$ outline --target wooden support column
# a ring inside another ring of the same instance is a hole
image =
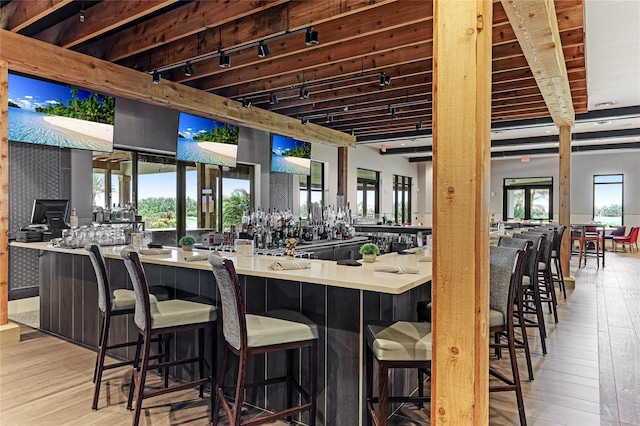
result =
[[[8,135],[8,64],[4,61],[0,61],[0,326],[8,323],[8,259],[9,255],[8,250],[8,240],[9,218],[8,204],[9,200],[9,183],[8,168],[9,164]]]
[[[463,1],[435,0],[434,4],[433,153],[434,194],[433,341],[431,425],[488,425],[488,318],[489,296],[489,228],[491,69],[492,2],[484,0]]]
[[[568,280],[575,284],[575,279],[570,279],[570,233],[570,209],[571,165],[571,126],[559,126],[559,133],[560,138],[559,145],[559,223],[568,227],[562,242],[561,253],[561,264],[566,285]]]
[[[337,175],[337,196],[343,196],[345,205],[346,205],[347,201],[347,187],[348,165],[348,147],[338,147]]]

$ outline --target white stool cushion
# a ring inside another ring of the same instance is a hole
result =
[[[531,284],[530,276],[524,275],[522,279],[522,284],[523,286],[527,286]]]
[[[430,361],[432,356],[432,345],[431,324],[424,322],[413,322],[400,321],[390,324],[380,324],[372,323],[367,325],[367,342],[373,353],[378,360],[385,361]]]
[[[491,309],[489,311],[489,325],[490,327],[501,326],[505,325],[504,319],[504,315],[501,312]]]
[[[556,250],[552,250],[551,255],[553,258],[558,257],[557,251]]]
[[[547,265],[545,263],[541,262],[540,261],[538,267],[539,271],[543,271],[547,269]]]
[[[112,292],[111,305],[111,310],[120,310],[135,309],[135,295],[133,290],[117,289]]]
[[[113,293],[111,301],[111,310],[120,310],[135,309],[135,294],[133,290],[121,289],[115,289]],[[150,303],[157,303],[156,296],[150,294]]]
[[[314,339],[318,339],[318,334],[317,325],[302,314],[298,312],[285,310],[274,310],[259,315],[251,314],[246,314],[247,340],[248,347],[258,347],[302,341]]]
[[[150,305],[152,329],[156,329],[183,325],[203,323],[217,320],[217,311],[215,306],[194,302],[175,299],[176,300],[159,301],[150,295]]]

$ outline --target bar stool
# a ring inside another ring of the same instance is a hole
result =
[[[107,351],[136,345],[137,341],[123,342],[118,344],[108,345],[112,317],[133,314],[135,306],[135,298],[134,291],[125,289],[116,289],[112,291],[103,255],[97,243],[90,243],[85,246],[95,272],[98,286],[98,305],[101,318],[100,333],[94,370],[93,381],[95,385],[92,406],[92,410],[97,411],[103,371],[133,364],[134,360],[125,360],[105,365],[105,358]],[[163,354],[162,340],[161,336],[157,339],[158,345],[158,354],[154,358],[161,358]],[[155,300],[155,296],[151,294],[150,299]],[[158,290],[163,293],[164,288]]]
[[[567,298],[565,285],[563,273],[561,265],[561,250],[564,233],[567,227],[563,225],[557,227],[557,237],[554,241],[554,244],[552,249],[551,256],[555,270],[551,272],[554,282],[558,282],[559,288],[563,293],[564,298]]]
[[[127,408],[132,409],[133,395],[137,392],[136,404],[133,422],[134,426],[138,425],[141,413],[142,403],[144,399],[172,392],[189,389],[199,385],[199,397],[203,397],[205,383],[211,383],[211,407],[213,407],[215,395],[214,389],[216,366],[216,353],[215,344],[217,336],[216,319],[217,310],[214,306],[181,300],[151,301],[145,273],[137,253],[133,247],[127,246],[120,252],[133,285],[135,294],[135,308],[134,321],[139,330],[135,357]],[[153,336],[161,335],[169,333],[198,330],[198,356],[172,361],[165,359],[153,366],[149,366],[151,341]],[[178,365],[198,363],[199,371],[199,379],[151,392],[145,392],[145,384],[148,368],[164,368]],[[204,355],[204,333],[208,328],[212,334],[212,359],[210,363],[206,362]],[[209,376],[204,375],[204,364],[208,364]],[[142,358],[139,356],[142,348]]]
[[[242,295],[237,275],[232,261],[219,256],[217,252],[212,252],[208,259],[211,265],[221,299],[223,320],[223,332],[226,343],[217,390],[216,404],[213,413],[213,425],[217,423],[221,403],[229,419],[229,423],[235,426],[249,424],[254,425],[269,422],[287,417],[291,420],[291,416],[309,410],[309,425],[315,425],[316,413],[317,378],[317,356],[318,334],[317,326],[299,312],[282,310],[271,311],[258,315],[246,314]],[[288,408],[266,415],[244,421],[240,420],[245,388],[268,385],[283,382],[287,383]],[[287,351],[287,372],[286,376],[246,384],[247,362],[250,356],[276,352]],[[309,347],[309,391],[305,391],[293,376],[293,350]],[[224,374],[230,353],[235,354],[239,359],[233,406],[231,407],[224,394]],[[297,406],[292,406],[293,399],[292,390],[293,385],[307,402]]]
[[[430,396],[423,396],[422,380],[419,384],[419,396],[388,396],[389,369],[398,368],[413,368],[430,373],[432,353],[432,346],[431,323],[398,321],[393,323],[377,322],[371,322],[367,324],[366,335],[365,363],[366,371],[366,392],[368,416],[367,417],[367,425],[371,425],[373,420],[376,426],[387,426],[388,404],[396,402],[412,402],[420,405],[430,401]],[[374,356],[378,364],[378,397],[373,396],[373,374]],[[374,404],[379,404],[377,413]]]

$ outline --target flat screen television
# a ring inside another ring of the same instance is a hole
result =
[[[210,164],[231,167],[235,167],[237,159],[238,137],[239,128],[236,126],[181,112],[179,116],[177,149],[176,156],[177,160]]]
[[[273,134],[272,137],[272,151],[271,172],[278,172],[305,175],[310,175],[311,163],[311,143],[302,141],[289,137]]]
[[[8,84],[9,94],[8,123],[8,139],[12,141],[96,151],[112,152],[113,144],[115,105],[115,98],[75,88],[9,73]]]
[[[70,211],[69,206],[69,200],[63,199],[35,199],[34,201],[31,218],[32,225],[47,225],[51,229],[60,229],[69,228],[66,224],[69,220]]]

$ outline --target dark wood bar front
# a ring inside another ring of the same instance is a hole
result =
[[[396,294],[348,287],[348,282],[343,286],[307,282],[306,278],[295,278],[296,271],[289,271],[280,278],[251,275],[239,267],[239,277],[248,313],[258,313],[266,310],[285,309],[300,311],[318,325],[320,334],[318,365],[318,409],[317,424],[330,425],[346,424],[355,425],[364,423],[364,389],[363,338],[364,322],[371,320],[416,320],[416,302],[430,299],[430,284],[431,266],[429,262],[420,265],[420,274],[395,274],[373,271],[372,264],[356,268],[338,265],[328,261],[311,261],[323,268],[345,268],[345,276],[357,269],[360,275],[369,276],[381,281],[423,280]],[[97,283],[91,263],[83,250],[41,250],[39,260],[41,315],[41,329],[93,348],[98,345],[99,315],[97,307]],[[152,285],[162,285],[179,298],[194,298],[220,307],[213,274],[204,262],[190,262],[187,267],[158,264],[148,256],[142,256],[148,281]],[[275,354],[262,357],[249,363],[249,379],[277,376],[283,372],[274,367],[284,365]],[[270,406],[276,408],[285,403],[285,385],[270,388],[266,396],[262,388],[246,396],[246,401],[259,407],[264,406],[267,398]],[[123,261],[107,254],[106,262],[112,288],[131,288]],[[112,327],[114,339],[133,338],[138,334],[131,315],[127,318],[115,318]],[[405,391],[417,387],[417,374],[413,372],[407,377],[402,373],[396,373],[390,382],[392,390],[396,385]],[[192,350],[190,336],[172,336],[171,351],[182,356]],[[388,262],[416,261],[416,255],[389,255]],[[171,375],[183,379],[190,378],[188,370],[174,368]],[[237,262],[273,262],[276,258],[255,257]],[[133,357],[132,349],[117,350],[114,355]],[[307,371],[299,371],[302,380],[306,380]],[[299,420],[306,424],[306,414]]]

